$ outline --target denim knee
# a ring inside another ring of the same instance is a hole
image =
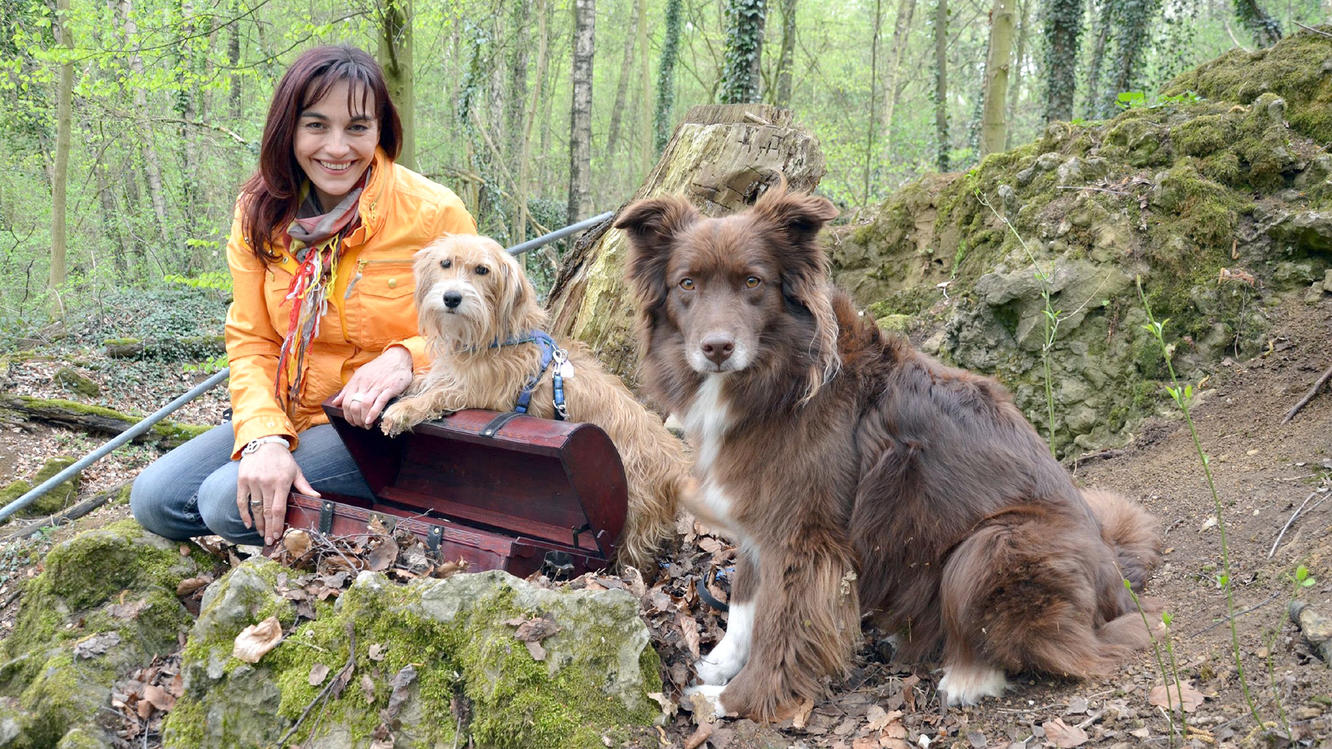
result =
[[[137,522],[150,532],[174,540],[184,540],[207,531],[193,501],[193,493],[187,489],[183,492],[172,472],[163,468],[161,462],[156,462],[144,468],[131,485],[130,504],[132,513]]]
[[[208,531],[234,543],[251,544],[263,544],[263,538],[251,528],[247,528],[242,521],[236,501],[237,481],[237,470],[234,464],[222,468],[212,474],[200,485],[198,493],[198,510]]]

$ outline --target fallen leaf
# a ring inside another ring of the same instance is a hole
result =
[[[280,623],[276,616],[271,616],[260,623],[246,627],[235,638],[232,656],[248,663],[254,664],[281,642],[283,635]]]
[[[319,686],[325,681],[330,671],[329,667],[322,663],[317,663],[312,666],[308,676],[308,682],[310,686]]]
[[[117,645],[122,641],[119,632],[111,631],[90,636],[76,643],[74,647],[74,654],[76,658],[90,658],[96,655],[103,655],[111,648]]]
[[[812,700],[806,699],[798,705],[792,718],[794,728],[801,730],[805,729],[808,723],[814,704]]]
[[[531,640],[525,642],[526,647],[529,652],[535,661],[544,661],[546,655],[546,651],[541,645],[539,641]]]
[[[416,669],[411,663],[401,669],[390,682],[391,692],[388,705],[381,713],[380,717],[386,723],[392,723],[397,717],[410,694],[410,688],[416,678]]]
[[[1066,713],[1071,714],[1086,714],[1088,707],[1088,702],[1085,698],[1079,697],[1075,697],[1070,700],[1067,707]]]
[[[1178,686],[1174,684],[1158,684],[1151,689],[1148,696],[1148,701],[1151,705],[1176,710],[1182,705],[1184,712],[1193,712],[1205,699],[1204,695],[1194,688],[1191,682],[1181,682]]]
[[[1089,740],[1087,733],[1076,726],[1068,726],[1061,718],[1057,718],[1042,725],[1046,740],[1060,749],[1070,749],[1081,745]]]
[[[684,644],[692,657],[696,659],[700,657],[700,641],[697,621],[692,616],[687,616],[682,613],[677,613],[677,623],[681,631]]]
[[[367,532],[372,535],[388,535],[387,529],[379,515],[372,515],[367,524]]]
[[[360,684],[364,697],[367,703],[373,703],[375,699],[375,683],[369,674],[362,674]]]
[[[879,740],[874,737],[858,737],[852,740],[851,749],[880,749],[881,745]]]
[[[532,618],[522,623],[515,632],[515,636],[518,640],[526,642],[539,642],[563,630],[555,621],[551,614],[547,613],[539,617]]]
[[[187,596],[211,583],[212,580],[211,575],[187,578],[178,583],[176,591],[176,595],[180,597]]]
[[[871,731],[881,731],[886,728],[891,724],[899,722],[903,714],[900,710],[887,711],[877,705],[871,705],[867,711],[866,717],[868,722],[866,728]]]
[[[368,657],[374,661],[381,661],[384,659],[387,648],[383,644],[377,643],[372,643],[368,649]]]
[[[715,724],[711,722],[700,722],[692,734],[685,740],[684,749],[696,749],[702,745],[712,734],[715,728]]]
[[[144,688],[142,695],[142,699],[150,704],[159,711],[166,712],[171,710],[175,706],[176,698],[160,687],[148,683]]]
[[[658,692],[653,692],[646,695],[655,701],[661,706],[662,712],[668,719],[673,718],[677,713],[679,706],[673,701],[668,698],[664,693]]]
[[[371,551],[366,560],[368,568],[373,571],[382,571],[387,569],[395,563],[399,552],[398,544],[391,537],[387,537]]]
[[[470,565],[464,560],[458,560],[453,562],[446,562],[436,567],[431,571],[430,575],[435,578],[446,578],[458,573],[465,571]]]
[[[283,536],[283,546],[292,559],[301,559],[310,551],[311,545],[311,538],[308,532],[302,529],[296,528],[290,530]]]

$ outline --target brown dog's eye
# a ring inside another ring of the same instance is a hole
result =
[[[440,262],[440,267],[443,269],[447,269],[451,267],[452,263],[451,259],[442,259]]]
[[[753,289],[758,287],[762,282],[758,277],[750,275],[746,278],[745,283],[746,288]]]
[[[693,279],[689,278],[684,278],[678,284],[681,289],[688,291],[692,291],[695,287],[695,283]]]
[[[490,272],[488,267],[483,265],[477,265],[474,271],[476,275],[485,275]]]

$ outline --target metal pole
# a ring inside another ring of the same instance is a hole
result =
[[[520,255],[524,252],[584,230],[588,229],[609,219],[615,215],[615,211],[609,211],[576,223],[508,248],[508,252],[514,255]]]
[[[159,410],[115,437],[94,451],[28,492],[19,498],[0,508],[0,520],[7,518],[110,452],[147,431],[155,424],[188,402],[214,387],[229,376],[229,368],[225,368]]]
[[[229,376],[229,368],[225,368],[191,390],[133,426],[49,479],[0,509],[0,522],[9,517],[110,452],[145,432],[154,425],[190,401],[210,390]],[[592,227],[614,216],[614,211],[609,211],[508,248],[509,253],[516,255]]]

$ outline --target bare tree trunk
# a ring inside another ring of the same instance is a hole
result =
[[[981,157],[1002,150],[1005,139],[1004,107],[1006,100],[1008,74],[1013,32],[1013,0],[995,0],[991,16],[992,25],[987,59],[982,120]]]
[[[893,128],[897,107],[900,101],[901,77],[901,67],[914,14],[915,0],[899,0],[892,44],[893,48],[887,84],[885,88],[885,99],[886,107],[883,118],[884,140],[884,150],[891,160]]]
[[[590,184],[590,160],[592,81],[595,32],[595,0],[574,0],[574,26],[575,30],[572,75],[573,88],[570,123],[570,176],[567,209],[567,220],[574,223],[584,216],[589,202]]]
[[[229,114],[233,123],[239,123],[242,116],[242,108],[243,80],[239,72],[239,65],[241,57],[241,25],[238,21],[230,24],[228,31],[228,63],[232,72],[229,78]],[[233,8],[238,7],[238,4],[233,4]]]
[[[143,132],[139,140],[143,172],[157,226],[159,238],[165,246],[169,241],[167,230],[168,222],[161,163],[152,142],[151,131]],[[121,0],[118,9],[124,34],[125,46],[132,49],[136,41],[137,30],[132,13],[132,0]],[[143,60],[137,52],[130,52],[129,67],[136,81],[144,78]],[[147,93],[140,85],[133,89],[133,102],[136,111],[147,111]],[[143,252],[144,243],[140,242],[135,245]]]
[[[379,56],[384,72],[389,93],[398,111],[403,131],[402,149],[396,161],[410,168],[416,168],[415,142],[413,45],[411,0],[382,0],[379,8]]]
[[[1008,125],[1005,143],[1005,150],[1011,149],[1013,143],[1019,103],[1021,96],[1022,73],[1027,52],[1027,43],[1029,24],[1029,11],[1032,4],[1031,0],[1019,0],[1017,49],[1013,64],[1011,67],[1009,92],[1006,118]]]
[[[792,92],[792,73],[795,43],[797,30],[796,21],[796,12],[797,0],[782,0],[782,34],[776,78],[776,91],[773,100],[777,107],[789,108]]]
[[[1258,4],[1257,0],[1234,0],[1234,8],[1236,16],[1243,26],[1253,34],[1255,41],[1260,47],[1269,47],[1277,43],[1282,37],[1282,30],[1279,22],[1271,16]]]
[[[614,100],[611,111],[611,116],[604,153],[614,162],[625,103],[628,80],[634,71],[632,67],[634,47],[636,40],[636,34],[626,34],[626,40],[624,46],[623,59]],[[643,0],[635,0],[635,16],[641,20],[645,4]]]
[[[206,204],[199,191],[195,175],[200,174],[197,151],[194,135],[194,128],[186,123],[198,121],[194,84],[190,82],[188,75],[194,67],[192,47],[188,41],[180,45],[176,66],[177,84],[175,107],[181,123],[177,129],[180,164],[182,168],[181,195],[184,206],[194,207]],[[193,4],[191,0],[180,0],[178,7],[182,22],[181,35],[190,38],[195,32]]]
[[[650,167],[650,161],[653,157],[652,110],[650,104],[652,91],[649,40],[646,3],[640,3],[637,30],[638,67],[640,78],[634,95],[637,120],[636,137],[635,180],[640,178]]]
[[[940,172],[948,172],[949,166],[950,144],[947,99],[947,45],[948,15],[947,0],[937,0],[935,10],[934,29],[935,79],[934,98],[936,141],[936,165]]]
[[[61,287],[67,281],[67,237],[66,206],[69,152],[71,144],[72,114],[73,63],[64,61],[59,68],[59,81],[57,91],[56,137],[52,178],[52,200],[51,251],[49,265],[48,286],[52,293],[51,306],[53,313],[63,317],[63,302],[60,296]],[[55,20],[59,45],[66,51],[72,51],[73,42],[68,20],[69,0],[56,0],[57,16]]]
[[[1085,110],[1089,118],[1100,118],[1106,111],[1105,98],[1101,89],[1101,75],[1111,26],[1112,0],[1100,0],[1103,4],[1099,18],[1096,38],[1093,46],[1088,76],[1087,97],[1088,99]]]
[[[868,114],[866,122],[866,148],[864,156],[863,190],[861,197],[861,206],[868,205],[870,192],[870,178],[872,166],[876,161],[874,143],[876,129],[878,124],[876,98],[878,91],[877,73],[878,67],[878,55],[881,25],[881,0],[875,0],[873,14],[871,48],[871,65],[870,69]]]
[[[525,161],[528,153],[527,138],[530,131],[525,114],[527,109],[528,47],[528,25],[530,18],[530,5],[526,2],[515,2],[510,7],[511,35],[509,57],[509,91],[505,104],[506,161],[511,165],[514,176],[512,207],[510,213],[510,240],[515,243],[524,241],[526,237],[527,205]]]
[[[517,181],[523,186],[524,195],[530,182],[531,172],[530,158],[531,154],[532,130],[540,103],[545,95],[545,83],[549,61],[549,29],[547,21],[547,0],[536,0],[535,14],[538,20],[538,42],[535,80],[535,87],[531,93],[530,104],[527,109],[531,115],[526,118],[517,170],[518,176]],[[520,207],[522,227],[519,233],[520,237],[526,237],[526,226],[529,220],[528,206],[525,200]]]

